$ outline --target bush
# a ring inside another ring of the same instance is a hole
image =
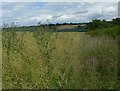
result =
[[[91,31],[90,31],[86,33],[92,36],[108,36],[114,38],[118,38],[120,35],[120,29],[119,31],[120,27],[119,26],[116,26],[107,28],[98,29]]]

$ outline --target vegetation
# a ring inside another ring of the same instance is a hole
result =
[[[111,20],[113,21],[100,20],[96,20],[98,19],[93,20],[89,23],[87,24],[86,28],[91,30],[95,30],[98,29],[111,27],[120,25],[120,18],[116,18],[116,19]]]
[[[3,45],[2,46],[3,50],[2,54],[3,58],[3,71],[2,76],[3,74],[2,83],[3,89],[36,89],[41,88],[39,89],[46,88],[51,89],[55,88],[66,89],[76,89],[80,88],[97,89],[104,89],[108,88],[110,89],[114,88],[118,88],[117,70],[118,62],[118,34],[117,26],[110,27],[105,28],[95,29],[94,31],[90,31],[86,33],[84,32],[56,32],[55,33],[56,27],[42,26],[38,26],[40,27],[31,27],[32,32],[26,31],[18,31],[20,32],[16,31],[20,29],[26,30],[27,28],[24,27],[20,28],[15,27],[13,28],[5,28],[2,32],[2,41]],[[54,32],[50,32],[50,31],[54,31]],[[10,30],[8,31],[5,30]]]
[[[0,90],[2,90],[2,30],[0,30]]]

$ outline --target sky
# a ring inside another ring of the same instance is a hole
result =
[[[91,21],[93,19],[101,19],[110,20],[114,18],[118,17],[118,3],[116,2],[25,2],[3,2],[2,5],[2,10],[0,10],[0,15],[2,18],[2,22],[5,22],[9,24],[12,22],[18,22],[17,24],[21,26],[37,25],[38,22],[41,21],[41,23],[45,24],[48,23],[47,21],[48,19],[50,24],[51,23],[65,23],[63,22],[71,23],[69,22],[78,23],[88,22]]]

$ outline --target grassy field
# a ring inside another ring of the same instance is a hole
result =
[[[118,84],[117,77],[117,73],[118,51],[118,47],[117,40],[106,35],[93,37],[89,34],[88,36],[85,32],[43,32],[51,28],[44,27],[40,27],[36,29],[38,31],[32,32],[15,32],[15,29],[11,29],[11,31],[3,31],[2,34],[2,44],[3,53],[2,51],[3,60],[3,64],[2,69],[3,67],[2,80],[2,85],[3,89],[19,89],[17,88],[26,89],[47,88],[51,89],[56,88],[68,88],[72,89],[81,88],[87,88],[92,89],[99,88],[117,88],[117,82]]]

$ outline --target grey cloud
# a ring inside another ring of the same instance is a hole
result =
[[[103,14],[99,13],[95,13],[93,14],[92,14],[88,16],[90,20],[91,19],[97,19],[103,16]]]
[[[88,13],[90,11],[86,10],[81,10],[79,11],[75,11],[74,14],[79,14]]]

